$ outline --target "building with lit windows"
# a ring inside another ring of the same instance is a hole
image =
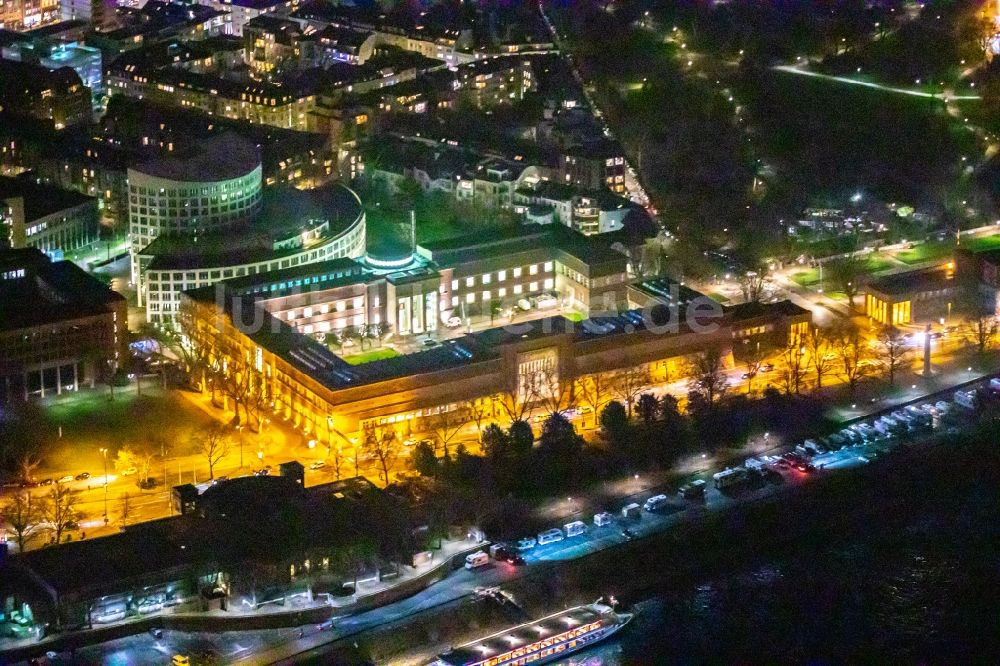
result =
[[[230,24],[229,33],[238,36],[242,36],[247,23],[260,16],[284,16],[299,6],[299,0],[199,0],[198,4],[206,6],[220,12],[227,12],[230,16]]]
[[[0,59],[0,109],[12,114],[18,114],[52,121],[56,129],[89,121],[92,115],[91,92],[83,83],[78,73],[68,66],[52,70],[38,64]]]
[[[355,192],[339,184],[330,184],[307,191],[284,186],[261,187],[260,163],[252,146],[243,145],[232,136],[221,135],[218,141],[203,144],[207,151],[200,157],[157,166],[130,173],[130,222],[134,273],[141,303],[146,307],[147,320],[157,325],[175,320],[180,291],[210,285],[222,280],[293,268],[344,257],[360,257],[365,253],[365,211]]]
[[[926,269],[895,274],[876,279],[867,284],[864,289],[865,313],[874,323],[885,325],[899,326],[912,323],[933,321],[949,315],[954,307],[959,284],[955,279],[954,263]]]
[[[58,20],[60,15],[60,2],[56,0],[4,0],[0,5],[0,29],[21,31],[48,24]]]
[[[182,293],[180,322],[188,337],[211,354],[254,369],[276,414],[320,439],[347,446],[352,434],[370,426],[426,431],[444,414],[468,410],[470,402],[514,400],[533,403],[564,395],[577,381],[629,368],[653,383],[678,378],[694,354],[709,348],[727,349],[759,327],[788,336],[810,318],[808,311],[769,306],[758,312],[726,311],[706,297],[688,289],[672,300],[672,290],[650,297],[644,310],[632,309],[625,257],[561,226],[497,240],[464,239],[417,247],[416,254],[368,255],[361,261],[339,260],[276,273],[249,276]],[[385,323],[394,336],[424,335],[433,341],[417,352],[352,366],[343,359],[343,336],[332,335],[349,327]],[[470,333],[471,325],[506,323],[510,307],[540,316]],[[584,307],[590,318],[578,323],[561,315],[572,301]]]
[[[110,376],[125,352],[127,328],[125,299],[69,261],[52,261],[38,250],[28,249],[0,251],[0,302],[4,305],[0,320],[0,402],[17,401],[75,390],[85,385],[93,386],[96,381]]]
[[[261,208],[262,175],[260,158],[256,146],[228,132],[213,138],[184,152],[155,158],[128,169],[129,228],[132,250],[132,280],[137,284],[141,282],[139,253],[160,236],[180,237],[193,244],[201,236],[234,228],[246,224],[256,216]]]
[[[99,239],[98,205],[96,199],[75,192],[37,183],[24,176],[17,178],[0,177],[0,246],[16,249],[28,247],[38,249],[50,256],[62,258],[63,253],[79,249]]]
[[[65,43],[58,43],[45,40],[33,40],[27,39],[3,47],[2,54],[4,58],[17,61],[35,63],[54,71],[63,67],[70,67],[79,75],[83,84],[90,89],[94,106],[98,105],[104,93],[102,61],[102,56],[99,50],[77,42]]]
[[[625,195],[625,155],[620,145],[610,140],[602,139],[582,143],[562,150],[559,159],[559,173],[557,178],[561,182],[588,190],[607,189],[618,194]]]

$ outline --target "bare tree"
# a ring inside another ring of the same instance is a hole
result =
[[[992,313],[979,313],[966,318],[964,322],[964,336],[967,342],[975,347],[978,353],[983,354],[992,348],[1000,331],[996,315]]]
[[[878,342],[879,359],[888,377],[890,385],[895,385],[895,379],[899,371],[905,368],[910,359],[911,349],[902,332],[894,326],[884,326],[879,330],[877,338]]]
[[[342,472],[344,457],[343,452],[339,443],[338,445],[330,449],[330,457],[332,466],[335,476],[335,480],[339,481],[342,477]]]
[[[712,347],[698,354],[691,365],[691,374],[694,389],[703,395],[709,406],[713,405],[723,397],[728,385],[724,365],[724,357],[721,349],[717,347]]]
[[[463,427],[469,423],[468,416],[464,410],[460,408],[453,410],[443,410],[432,416],[430,420],[432,428],[442,448],[444,456],[448,456],[448,445]]]
[[[76,527],[83,516],[82,512],[78,509],[78,493],[61,483],[57,483],[52,487],[42,503],[40,509],[56,544],[61,543],[63,535]]]
[[[596,419],[600,411],[611,398],[611,386],[613,382],[613,376],[598,373],[581,377],[576,382],[576,391],[587,405],[592,409]]]
[[[761,371],[763,366],[765,355],[761,352],[759,343],[752,345],[743,360],[743,365],[746,369],[745,376],[747,380],[747,395],[752,394],[752,385],[755,378]]]
[[[822,388],[823,378],[831,372],[837,357],[833,350],[829,331],[811,325],[803,341],[803,345],[809,353],[809,363],[815,372],[817,389]]]
[[[648,366],[644,364],[637,366],[628,366],[614,373],[612,383],[611,390],[615,397],[624,404],[630,417],[634,415],[634,409],[637,398],[649,385],[650,381]]]
[[[755,303],[762,301],[768,281],[768,274],[766,268],[762,266],[755,270],[747,271],[739,276],[738,280],[740,289],[744,299],[748,302]]]
[[[0,512],[5,522],[9,525],[19,552],[24,552],[32,540],[36,537],[42,526],[45,517],[40,513],[38,503],[33,503],[31,494],[25,491],[19,491],[13,495],[9,501]]]
[[[542,370],[537,373],[537,398],[549,415],[562,412],[568,409],[573,405],[575,394],[575,384],[572,379],[560,375],[554,370]]]
[[[803,380],[803,376],[806,366],[804,350],[805,348],[793,343],[786,346],[782,354],[782,365],[780,373],[785,386],[786,393],[791,394],[798,394],[801,390]]]
[[[834,349],[840,363],[840,374],[848,384],[851,394],[855,392],[858,382],[872,370],[872,362],[870,348],[868,344],[857,327],[853,325],[849,325],[836,332],[833,343]]]
[[[382,477],[387,485],[390,480],[389,472],[398,457],[400,444],[394,430],[388,429],[383,432],[380,436],[374,436],[366,438],[365,443],[365,451],[373,458],[378,461],[382,469]]]
[[[118,509],[118,519],[122,528],[126,527],[129,519],[133,516],[133,512],[132,508],[130,495],[126,492],[119,498]]]
[[[484,422],[491,411],[491,399],[487,398],[471,398],[465,401],[465,406],[472,421],[476,424],[477,431],[481,439]]]
[[[214,479],[214,467],[229,454],[232,446],[232,437],[227,427],[215,421],[202,431],[194,433],[192,437],[196,452],[204,457],[208,465],[210,479]]]

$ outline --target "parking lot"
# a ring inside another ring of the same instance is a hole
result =
[[[926,399],[857,421],[824,437],[806,440],[747,460],[737,467],[703,472],[685,479],[685,484],[698,479],[704,482],[704,497],[686,499],[681,496],[676,485],[652,488],[608,503],[601,511],[611,515],[610,523],[599,526],[595,525],[594,515],[578,513],[565,521],[583,521],[587,531],[575,536],[566,536],[565,525],[552,525],[549,531],[560,528],[564,538],[550,543],[530,545],[539,535],[525,534],[519,550],[528,564],[546,561],[573,559],[610,546],[623,543],[659,532],[700,512],[722,508],[734,502],[760,500],[786,487],[808,482],[811,478],[841,469],[870,464],[902,447],[913,446],[933,434],[958,430],[977,406],[978,392],[1000,389],[984,380],[971,387]],[[660,506],[646,508],[647,499],[660,495],[667,496]],[[625,516],[623,508],[634,505]],[[514,549],[518,544],[513,540],[508,545]]]

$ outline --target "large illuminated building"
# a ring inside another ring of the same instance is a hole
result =
[[[255,145],[229,132],[208,139],[192,150],[168,154],[129,169],[129,211],[133,280],[138,286],[139,304],[146,307],[147,320],[156,324],[171,322],[176,315],[180,291],[213,284],[221,280],[296,267],[342,257],[359,257],[364,253],[365,237],[364,209],[354,192],[340,185],[329,185],[311,190],[299,190],[286,186],[262,187],[261,162]]]
[[[390,427],[412,432],[433,430],[435,420],[465,414],[475,402],[511,401],[535,404],[562,400],[575,384],[593,376],[635,368],[651,384],[680,378],[690,356],[711,347],[729,349],[734,339],[767,331],[786,339],[810,320],[808,312],[789,303],[762,306],[758,312],[726,311],[691,290],[653,285],[641,290],[630,283],[625,256],[565,227],[556,226],[495,239],[466,238],[417,247],[416,253],[364,257],[362,261],[343,260],[220,282],[212,287],[188,291],[181,298],[181,324],[194,343],[237,366],[253,369],[276,415],[333,444],[347,444],[353,434],[367,427]],[[423,345],[422,351],[351,366],[338,354],[343,348],[329,334],[365,324],[386,324],[394,336],[425,335],[434,340],[450,325],[458,337]],[[705,328],[691,327],[688,305],[700,301],[716,318]],[[507,319],[510,307],[542,317],[531,321]],[[583,313],[591,318],[579,323],[559,313]],[[490,322],[496,327],[468,333]],[[749,316],[752,333],[742,323]]]
[[[28,247],[36,248],[53,257],[62,258],[63,253],[79,249],[99,239],[98,205],[96,199],[75,192],[37,183],[24,176],[17,178],[0,177],[0,248],[6,247],[16,249]]]

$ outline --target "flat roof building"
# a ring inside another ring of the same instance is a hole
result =
[[[96,199],[76,192],[34,182],[28,174],[17,178],[0,177],[0,247],[18,249],[27,247],[36,248],[53,257],[61,258],[64,253],[73,251],[99,240],[98,204]]]
[[[52,261],[36,249],[0,250],[0,301],[3,305],[3,313],[0,317],[0,402],[15,401],[76,390],[85,383],[93,386],[97,379],[110,376],[125,353],[127,327],[125,299],[69,261]]]

